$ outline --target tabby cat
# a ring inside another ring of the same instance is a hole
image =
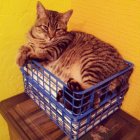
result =
[[[43,5],[38,1],[37,8],[37,17],[36,21],[34,25],[29,32],[28,37],[28,43],[20,48],[19,53],[17,60],[17,64],[21,67],[30,59],[34,59],[39,61],[49,70],[67,84],[69,89],[72,91],[81,91],[87,89],[121,70],[125,69],[128,65],[124,60],[117,50],[109,44],[104,42],[92,35],[84,32],[76,31],[67,31],[67,24],[71,16],[73,11],[71,10],[64,13],[60,13],[58,12],[45,9]],[[120,83],[120,79],[119,78],[111,82],[109,89],[110,91],[114,90]],[[99,104],[100,100],[97,97],[94,104]],[[62,96],[60,91],[58,98],[58,102]],[[127,83],[130,76],[128,73],[127,78]]]

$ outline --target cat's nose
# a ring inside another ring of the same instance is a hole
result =
[[[54,35],[50,35],[49,33],[49,38],[51,41],[54,37]]]
[[[51,31],[50,30],[49,35],[50,40],[52,40],[52,37],[53,39],[55,35],[55,31]]]

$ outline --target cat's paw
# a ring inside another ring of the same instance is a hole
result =
[[[113,83],[110,83],[108,90],[112,92],[116,89],[116,84],[112,82]]]
[[[64,99],[70,100],[69,99],[63,90],[59,90],[57,93],[57,95],[56,100],[65,106],[65,108],[70,109],[68,110],[72,110],[72,105]],[[63,91],[65,95],[64,96],[63,98]],[[64,102],[64,100],[65,100],[65,101]]]
[[[27,59],[27,55],[25,54],[19,54],[17,58],[17,61],[16,62],[19,67],[21,67],[26,63]]]
[[[100,96],[101,92],[99,91],[97,91],[94,96],[94,99],[93,108],[96,109],[100,107],[100,103],[101,101]]]
[[[19,51],[19,52],[16,62],[19,67],[21,67],[25,64],[28,59],[28,55],[30,51],[30,48],[26,47],[27,46],[22,46]]]
[[[81,85],[80,86],[80,82],[79,84],[75,79],[71,78],[67,81],[67,84],[68,88],[72,91],[82,91],[83,89]]]
[[[100,106],[100,98],[96,98],[94,101],[93,105],[94,109],[98,109]]]
[[[61,101],[63,94],[63,90],[59,90],[57,93],[57,97],[56,98],[58,102],[62,102]]]
[[[112,91],[117,90],[121,85],[122,87],[122,83],[120,78],[115,78],[117,79],[112,80],[109,85],[108,89],[110,92],[114,92]]]

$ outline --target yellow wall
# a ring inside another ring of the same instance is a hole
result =
[[[37,0],[0,0],[0,93],[0,101],[17,94],[22,92],[23,88],[22,77],[18,67],[17,67],[15,63],[17,51],[20,46],[25,43],[25,35],[31,26],[34,22],[36,13],[36,6]],[[69,0],[41,0],[41,1],[46,7],[60,11],[65,11],[71,7],[71,1]],[[7,125],[1,115],[0,116],[0,140],[8,140],[9,138]]]
[[[125,58],[135,63],[135,70],[131,79],[131,84],[130,89],[126,97],[122,108],[129,113],[138,119],[140,119],[140,82],[140,45],[140,1],[136,0],[80,0],[42,0],[43,4],[50,9],[64,11],[72,7],[74,9],[74,13],[70,22],[70,29],[74,29],[86,31],[95,35],[103,40],[108,42],[114,45],[122,54]],[[15,61],[17,50],[25,41],[25,35],[33,23],[35,19],[35,15],[36,11],[35,9],[36,5],[36,0],[0,0],[0,92],[0,101],[23,91],[22,77],[20,72],[18,68],[15,64]],[[0,140],[9,139],[7,126],[0,115]]]

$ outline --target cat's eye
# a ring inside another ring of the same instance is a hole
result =
[[[56,33],[57,35],[61,35],[65,34],[66,30],[65,32],[65,29],[59,28],[57,30],[56,28]]]
[[[41,28],[46,31],[48,30],[48,27],[44,25],[41,25]]]
[[[61,28],[59,28],[55,30],[57,31],[55,32],[65,32],[65,30]]]
[[[55,30],[58,32],[59,31],[63,31],[63,29],[59,28]]]

